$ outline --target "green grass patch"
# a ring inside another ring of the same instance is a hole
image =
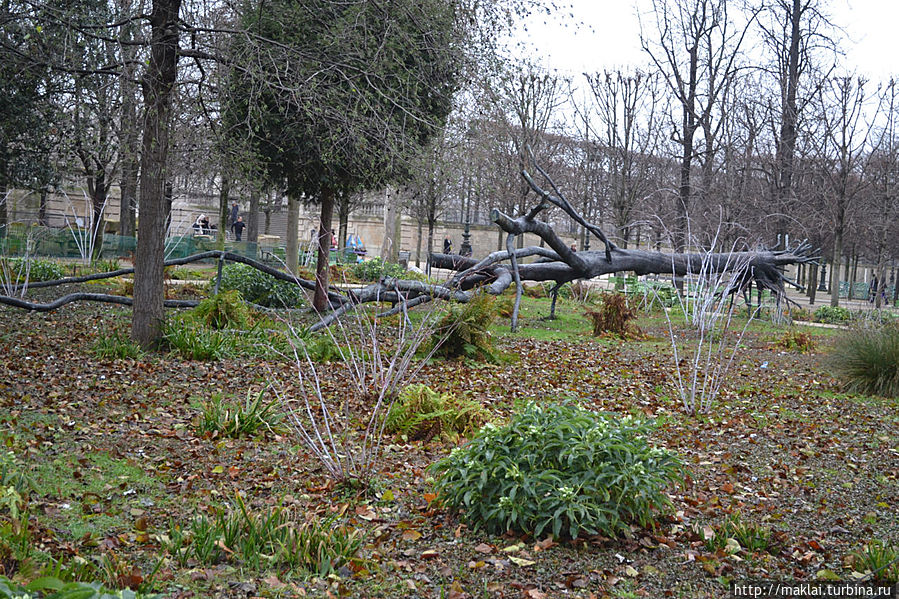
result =
[[[29,466],[29,474],[34,483],[35,492],[42,497],[51,498],[62,507],[48,518],[57,523],[67,538],[76,539],[88,535],[101,537],[120,529],[123,524],[122,513],[133,507],[144,507],[148,503],[158,505],[165,497],[163,483],[129,460],[115,458],[106,453],[92,453],[80,458],[71,457],[59,457]]]

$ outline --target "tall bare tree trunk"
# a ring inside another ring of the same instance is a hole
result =
[[[252,188],[250,195],[249,204],[249,212],[247,218],[247,241],[255,243],[258,242],[259,226],[259,192]]]
[[[154,346],[161,337],[164,314],[164,274],[165,194],[166,168],[169,145],[169,129],[172,106],[172,90],[177,77],[177,57],[179,33],[178,20],[181,0],[154,0],[151,15],[151,55],[143,84],[145,111],[143,126],[143,141],[140,178],[140,214],[134,278],[134,300],[131,337],[145,349]]]
[[[221,176],[221,185],[219,197],[219,222],[217,238],[217,247],[223,251],[226,239],[229,215],[230,187],[231,182],[230,177],[227,173],[223,172]]]
[[[300,207],[298,198],[288,195],[288,204],[287,215],[285,248],[286,254],[286,267],[289,272],[296,275],[298,271],[298,263],[299,241],[298,235],[299,221],[299,213]]]
[[[839,306],[839,285],[840,281],[839,272],[841,267],[843,244],[843,233],[842,228],[838,226],[834,232],[833,252],[830,282],[831,296],[830,306],[835,307]]]
[[[421,251],[423,231],[423,222],[421,218],[419,218],[417,224],[417,233],[415,265],[420,268],[421,256]]]
[[[313,307],[319,314],[323,314],[328,307],[328,286],[331,228],[334,204],[334,190],[326,187],[322,189],[321,195],[320,218],[318,237],[318,252],[316,268],[316,282],[313,300]]]

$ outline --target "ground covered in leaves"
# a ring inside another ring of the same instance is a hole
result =
[[[707,416],[684,414],[671,379],[671,348],[663,318],[643,317],[646,340],[594,339],[582,307],[562,301],[562,320],[545,323],[546,303],[526,303],[521,334],[496,333],[497,348],[508,358],[499,364],[438,360],[426,366],[418,378],[435,390],[463,395],[482,404],[499,423],[521,402],[574,400],[593,409],[656,419],[652,442],[679,453],[687,467],[685,484],[669,490],[674,509],[653,530],[635,529],[625,538],[584,537],[575,542],[515,536],[492,537],[466,527],[436,503],[426,467],[452,449],[454,442],[390,440],[373,488],[365,492],[335,486],[288,428],[236,440],[198,432],[199,405],[217,395],[238,399],[264,389],[274,380],[295,381],[295,363],[247,359],[199,362],[153,353],[138,359],[100,359],[91,351],[98,338],[116,330],[126,335],[130,312],[114,306],[70,306],[46,315],[0,308],[0,439],[36,483],[27,506],[34,550],[67,563],[90,563],[108,585],[146,586],[172,597],[324,596],[391,597],[724,597],[732,580],[852,579],[854,569],[847,556],[872,541],[899,543],[899,414],[896,401],[843,394],[822,360],[834,331],[815,331],[819,352],[799,353],[775,345],[783,330],[764,324],[751,327],[720,398]],[[213,565],[173,559],[164,549],[173,527],[185,526],[197,516],[236,505],[237,498],[252,510],[280,505],[308,516],[333,517],[362,533],[361,560],[329,577],[260,568],[232,559]],[[762,549],[742,546],[726,528],[736,522],[772,533]],[[319,367],[325,387],[353,413],[364,413],[364,406],[341,393],[345,381],[329,374],[336,366],[325,364]],[[24,566],[8,560],[0,566],[9,575],[28,576]]]

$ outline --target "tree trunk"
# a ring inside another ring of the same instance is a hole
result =
[[[419,218],[417,224],[417,232],[416,253],[415,264],[417,268],[420,268],[421,256],[421,251],[423,231],[423,223],[421,218]]]
[[[99,257],[101,252],[103,236],[105,225],[103,218],[108,198],[109,185],[106,180],[104,172],[100,171],[97,175],[94,182],[92,198],[92,216],[90,222],[90,256],[87,257],[91,262]]]
[[[219,222],[217,238],[217,249],[224,250],[228,227],[230,192],[230,177],[227,173],[223,172],[221,176],[221,184],[219,198]]]
[[[435,219],[430,219],[429,217],[428,221],[427,240],[427,264],[428,274],[430,274],[431,260],[431,256],[433,251],[434,243],[434,233],[436,221]]]
[[[254,188],[251,192],[249,202],[249,212],[247,218],[247,241],[254,243],[258,242],[259,224],[259,196],[258,192]]]
[[[814,305],[816,297],[816,293],[818,282],[818,265],[815,263],[810,263],[808,270],[809,273],[808,278],[808,288],[807,286],[809,301],[809,305]]]
[[[40,190],[39,210],[38,221],[41,226],[48,226],[47,213],[48,197],[49,193],[46,186],[42,186]],[[0,197],[0,202],[2,202],[2,197]]]
[[[140,199],[141,205],[134,275],[134,299],[131,337],[144,348],[155,346],[161,336],[163,320],[164,282],[165,196],[166,167],[169,143],[169,129],[172,105],[171,93],[177,77],[178,22],[181,0],[154,0],[151,15],[151,52],[143,87],[145,109],[140,179]]]
[[[328,308],[328,287],[329,269],[331,226],[334,204],[334,191],[326,187],[321,190],[321,206],[318,236],[318,252],[316,268],[316,281],[313,302],[313,307],[319,314],[323,314]]]
[[[385,190],[385,198],[384,237],[380,252],[381,258],[386,262],[396,262],[399,248],[399,232],[397,224],[397,217],[396,194],[391,194]]]
[[[338,210],[338,250],[342,250],[347,247],[348,225],[348,220],[350,209],[350,196],[347,192],[340,194],[337,200]]]
[[[830,305],[834,307],[839,307],[839,272],[842,265],[842,258],[843,232],[838,227],[834,232],[832,264],[830,276],[830,282],[831,298]]]
[[[299,241],[298,235],[300,203],[298,198],[288,195],[288,202],[285,246],[286,255],[286,267],[289,272],[296,275],[298,271],[298,263]]]
[[[858,256],[859,255],[855,254],[851,256],[850,261],[852,266],[851,267],[849,279],[849,296],[848,296],[850,300],[855,299],[854,287],[857,277]]]

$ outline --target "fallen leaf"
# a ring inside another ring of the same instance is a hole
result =
[[[422,533],[416,530],[412,529],[406,529],[402,535],[402,539],[406,541],[416,541],[422,537]]]
[[[522,558],[519,558],[514,556],[510,556],[509,559],[514,563],[520,567],[526,567],[534,565],[536,562]]]
[[[480,543],[473,549],[480,553],[488,554],[493,552],[493,547],[485,543]]]

